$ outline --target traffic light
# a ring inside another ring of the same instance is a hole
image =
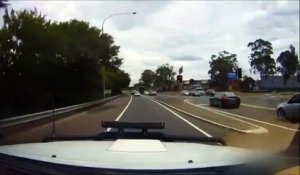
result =
[[[236,74],[237,78],[242,78],[242,69],[241,68],[237,68],[236,70]]]
[[[182,75],[177,75],[177,83],[182,83]]]

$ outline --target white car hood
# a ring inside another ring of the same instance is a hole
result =
[[[178,169],[201,168],[223,166],[243,164],[259,156],[251,151],[245,149],[222,146],[217,146],[195,143],[173,142],[162,142],[158,140],[142,140],[121,139],[114,141],[67,141],[40,143],[21,144],[17,145],[0,146],[0,153],[13,156],[60,164],[86,167],[135,170],[140,169],[156,170],[165,169]]]

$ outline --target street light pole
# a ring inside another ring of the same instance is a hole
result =
[[[103,20],[102,24],[101,33],[101,37],[104,33],[104,25],[107,19],[111,18],[110,17],[123,15],[127,15],[131,14],[134,15],[138,13],[134,12],[127,12],[125,13],[120,13],[112,14],[108,16]],[[106,88],[105,83],[105,63],[103,58],[103,62],[101,70],[102,70],[102,79],[103,83],[102,81],[103,89],[103,98],[105,98],[105,92]]]

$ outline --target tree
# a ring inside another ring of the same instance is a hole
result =
[[[111,70],[106,70],[106,87],[109,89],[111,89],[111,93],[112,95],[116,95],[121,93],[122,88],[127,88],[129,85],[131,80],[129,74],[123,71],[124,70],[116,69],[109,69]]]
[[[6,8],[9,4],[8,5],[7,0],[0,0],[0,10],[2,8]]]
[[[273,54],[273,50],[272,45],[269,41],[266,41],[262,39],[257,39],[257,40],[253,42],[249,42],[247,46],[251,48],[251,53],[249,57],[250,61],[251,69],[252,69],[254,73],[259,72],[261,77],[267,77],[274,74],[276,68],[274,59],[270,56]]]
[[[143,86],[152,86],[156,77],[155,71],[154,73],[152,70],[144,70],[142,74],[141,75],[140,81],[145,85]]]
[[[123,61],[118,56],[120,46],[115,46],[113,38],[109,35],[100,35],[100,30],[95,27],[91,27],[88,22],[73,20],[62,22],[53,22],[46,20],[44,16],[35,9],[30,11],[26,10],[16,12],[13,10],[6,9],[2,19],[4,24],[0,30],[0,116],[6,116],[19,115],[49,109],[50,105],[50,98],[54,98],[56,107],[66,106],[102,98],[102,89],[100,65],[104,63],[108,70],[112,70],[111,83],[117,93],[130,82],[130,78],[128,74],[118,69]]]
[[[240,85],[242,93],[243,92],[248,92],[253,89],[253,88],[255,85],[255,81],[252,77],[244,76],[242,81],[240,81]]]
[[[286,85],[287,81],[289,80],[290,76],[295,74],[297,70],[297,67],[299,63],[298,56],[295,52],[295,47],[292,45],[290,45],[289,50],[287,50],[283,52],[281,52],[276,61],[278,63],[280,63],[280,67],[277,68],[278,71],[282,74],[284,81],[283,83]]]
[[[236,67],[238,67],[237,62],[237,55],[235,54],[230,53],[226,51],[222,51],[221,53],[220,51],[218,56],[214,55],[211,56],[211,61],[209,61],[210,67],[210,71],[209,69],[208,74],[210,74],[211,79],[216,83],[215,85],[221,89],[219,90],[227,90],[229,85],[229,78],[228,80],[227,75],[229,72],[233,72]]]
[[[168,64],[164,64],[164,65],[159,66],[156,71],[156,78],[154,84],[158,87],[160,87],[164,89],[164,90],[169,89],[171,85],[174,81],[175,79],[174,77],[176,74],[173,69],[174,69],[173,66],[172,66]]]

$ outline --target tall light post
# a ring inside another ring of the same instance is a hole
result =
[[[102,25],[101,35],[105,34],[104,33],[104,25],[107,19],[111,18],[109,17],[124,15],[129,15],[131,14],[134,15],[138,13],[134,12],[127,12],[125,13],[118,13],[112,14],[108,16],[103,20]],[[105,65],[104,60],[103,58],[102,71],[102,79],[103,83],[102,81],[103,87],[103,98],[105,98],[105,92],[106,88],[105,83]]]

